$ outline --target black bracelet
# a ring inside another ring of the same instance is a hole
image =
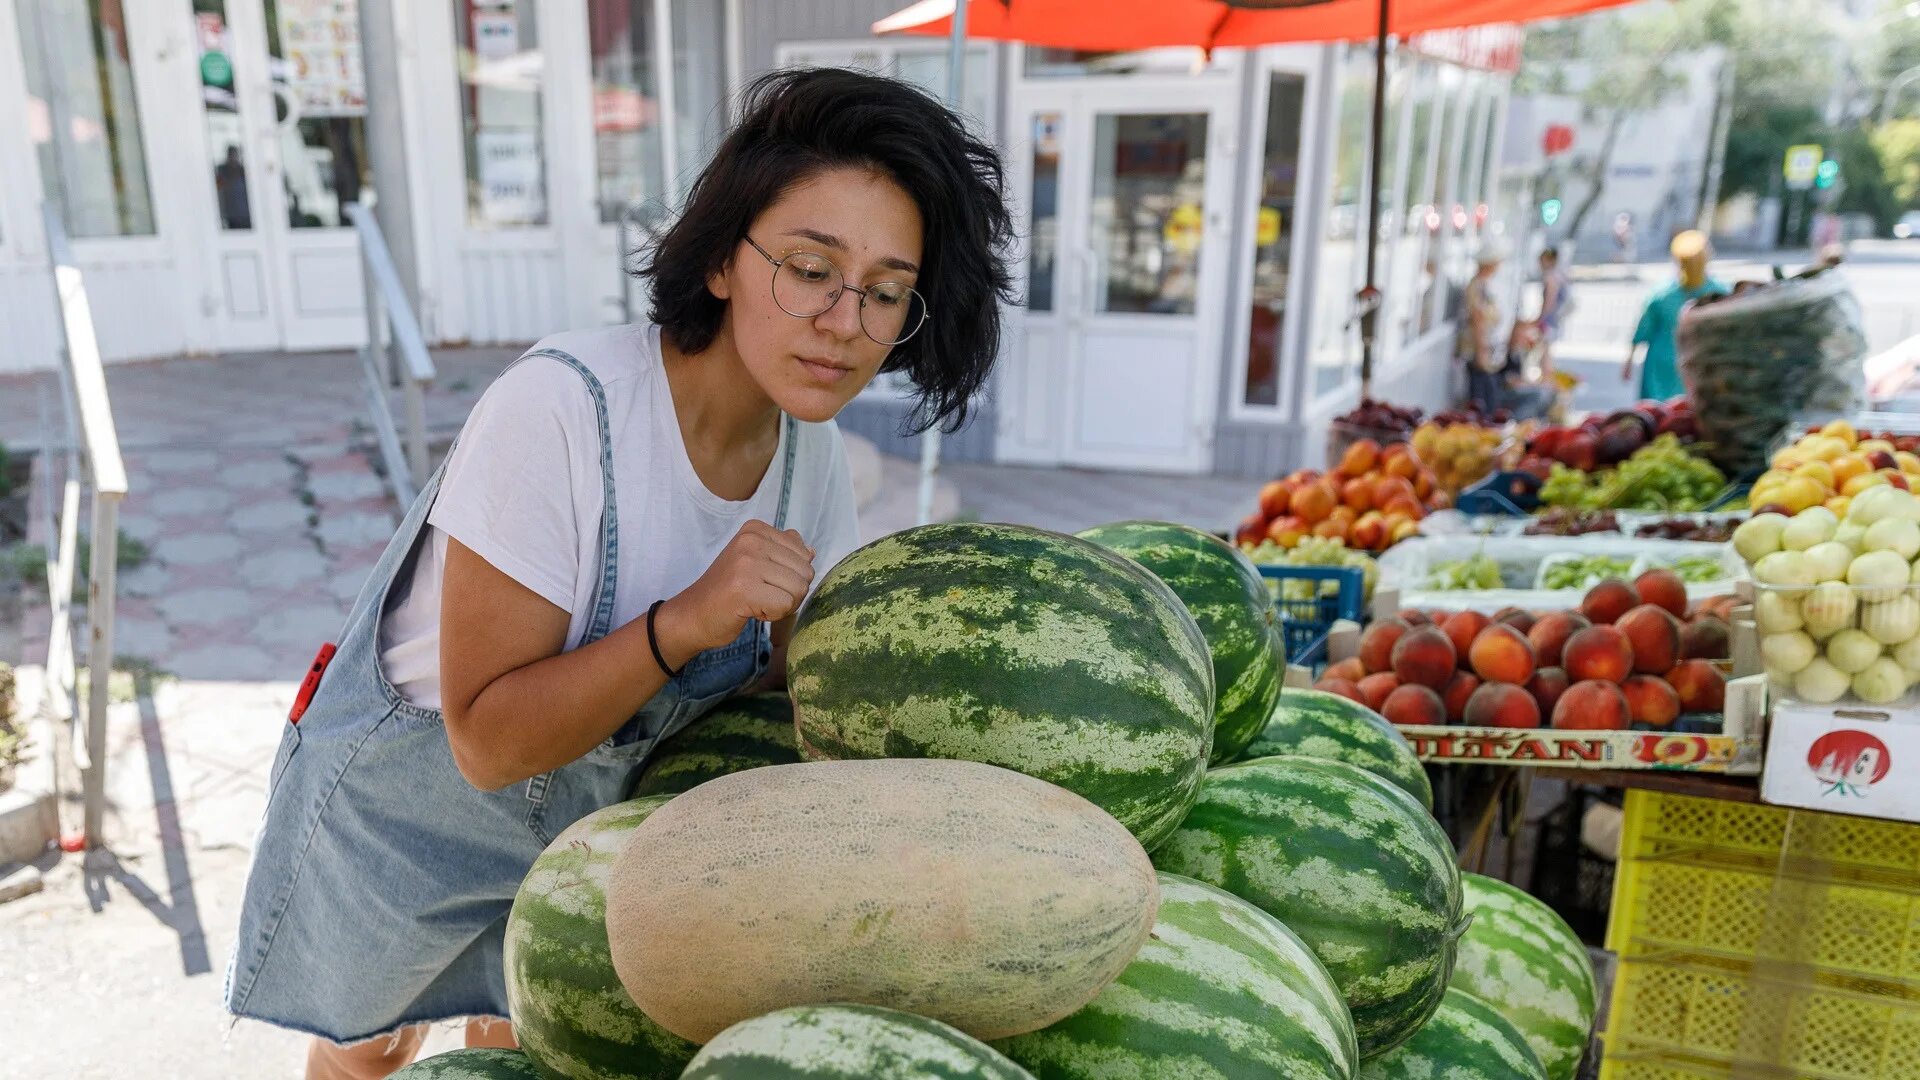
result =
[[[678,677],[681,672],[675,670],[668,665],[659,649],[655,627],[655,615],[665,600],[656,600],[649,607],[646,615],[648,640],[652,655],[657,664],[669,679]]]

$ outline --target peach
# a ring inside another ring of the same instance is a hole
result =
[[[1299,489],[1293,495],[1290,508],[1293,514],[1310,525],[1325,520],[1339,502],[1338,494],[1330,482],[1321,479]]]
[[[1659,727],[1669,727],[1680,712],[1681,703],[1674,689],[1663,679],[1654,675],[1638,674],[1629,678],[1620,687],[1627,700],[1632,721]]]
[[[1537,728],[1541,725],[1541,710],[1534,697],[1521,687],[1510,683],[1483,683],[1473,694],[1466,708],[1465,721],[1467,725],[1479,727]]]
[[[1650,603],[1636,607],[1625,614],[1613,626],[1625,634],[1633,652],[1633,670],[1641,674],[1658,675],[1670,670],[1681,657],[1680,623],[1663,607]]]
[[[1482,684],[1476,676],[1466,671],[1457,671],[1449,682],[1442,695],[1448,722],[1459,723],[1464,717],[1468,701],[1474,693]]]
[[[1637,593],[1625,582],[1618,579],[1609,578],[1593,586],[1584,597],[1580,606],[1581,612],[1595,624],[1610,624],[1641,602]]]
[[[1467,654],[1473,670],[1485,681],[1524,685],[1536,668],[1535,657],[1526,637],[1518,630],[1504,624],[1493,624],[1483,629],[1473,641]]]
[[[1419,465],[1409,453],[1403,453],[1396,456],[1390,456],[1386,458],[1382,467],[1386,473],[1407,480],[1410,487],[1412,481],[1419,471]]]
[[[1312,688],[1341,696],[1358,703],[1365,704],[1365,700],[1356,683],[1349,679],[1324,677],[1314,683]]]
[[[1475,611],[1461,611],[1450,614],[1439,626],[1453,644],[1457,656],[1466,656],[1474,640],[1492,622],[1487,616]]]
[[[1398,639],[1412,628],[1405,616],[1411,614],[1418,616],[1424,624],[1425,617],[1417,612],[1403,612],[1400,617],[1378,620],[1371,624],[1361,636],[1357,656],[1367,673],[1377,673],[1391,670],[1391,653]]]
[[[1398,677],[1389,672],[1382,672],[1368,675],[1357,683],[1357,688],[1361,695],[1363,703],[1377,712],[1382,710],[1385,700],[1400,684]]]
[[[1419,528],[1416,522],[1401,515],[1395,515],[1389,514],[1387,519],[1391,524],[1389,531],[1388,544],[1397,543],[1418,534]]]
[[[1336,518],[1328,518],[1315,524],[1312,529],[1312,536],[1330,539],[1344,541],[1347,535],[1347,524]]]
[[[1716,713],[1724,711],[1725,679],[1716,666],[1704,659],[1688,659],[1681,662],[1664,676],[1678,697],[1683,712],[1709,712]]]
[[[1552,713],[1551,722],[1555,729],[1592,730],[1623,730],[1628,728],[1631,721],[1629,704],[1620,687],[1609,681],[1587,680],[1574,683],[1559,698]]]
[[[1285,515],[1288,511],[1291,498],[1291,490],[1283,481],[1275,480],[1263,485],[1259,494],[1259,512],[1268,520]]]
[[[1527,690],[1534,696],[1543,717],[1551,716],[1555,705],[1570,683],[1565,671],[1558,667],[1545,667],[1537,670],[1526,685]]]
[[[1418,684],[1436,691],[1444,689],[1454,673],[1457,657],[1451,641],[1440,628],[1424,625],[1408,631],[1394,644],[1391,656],[1392,668],[1403,684]]]
[[[1405,478],[1389,474],[1376,477],[1372,482],[1372,496],[1374,505],[1383,508],[1389,502],[1398,497],[1404,496],[1410,498],[1415,498],[1415,488]]]
[[[1338,522],[1344,525],[1351,525],[1358,517],[1358,512],[1344,504],[1336,505],[1325,520]]]
[[[1517,607],[1508,607],[1502,609],[1493,616],[1493,621],[1512,626],[1524,634],[1529,634],[1536,622],[1535,617],[1530,613]]]
[[[1332,678],[1345,679],[1356,683],[1370,673],[1357,655],[1328,665],[1322,673],[1321,678]]]
[[[1704,660],[1725,659],[1730,656],[1729,631],[1727,623],[1718,617],[1704,616],[1682,628],[1680,654],[1683,659],[1700,659]]]
[[[1310,533],[1311,526],[1302,519],[1296,516],[1289,515],[1274,519],[1267,527],[1267,538],[1284,548],[1293,548]]]
[[[1372,509],[1373,503],[1370,479],[1362,476],[1347,481],[1342,490],[1342,503],[1357,512],[1362,512]]]
[[[1402,609],[1396,616],[1410,627],[1420,625],[1429,625],[1434,622],[1425,612],[1418,609]]]
[[[1563,611],[1550,613],[1540,618],[1527,633],[1529,642],[1533,649],[1537,663],[1544,666],[1552,666],[1560,663],[1565,641],[1575,633],[1592,625],[1588,619],[1577,612]]]
[[[1677,618],[1685,618],[1688,608],[1688,600],[1684,583],[1680,577],[1671,570],[1658,568],[1645,571],[1634,580],[1633,587],[1642,603],[1658,605]]]
[[[1351,546],[1365,551],[1376,551],[1384,548],[1387,534],[1383,518],[1374,511],[1368,511],[1357,521],[1350,526],[1348,532],[1348,539]]]
[[[1369,438],[1362,438],[1349,445],[1343,454],[1339,466],[1339,471],[1349,476],[1358,477],[1373,470],[1379,459],[1380,447],[1377,442]]]
[[[1380,711],[1385,718],[1397,725],[1441,725],[1445,723],[1445,708],[1441,698],[1435,691],[1424,685],[1407,684],[1399,686],[1387,698]]]
[[[1425,516],[1426,508],[1412,495],[1396,495],[1381,507],[1384,514],[1403,514],[1408,520],[1418,521]]]
[[[1596,625],[1579,631],[1567,640],[1562,653],[1562,665],[1573,682],[1594,681],[1622,682],[1633,672],[1634,658],[1631,643],[1624,632],[1614,626]]]

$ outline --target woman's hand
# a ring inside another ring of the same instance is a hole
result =
[[[746,523],[701,577],[662,605],[656,617],[657,643],[668,663],[677,669],[699,652],[732,643],[752,618],[773,624],[795,613],[813,582],[815,552],[795,530],[777,530],[765,522],[753,520]]]

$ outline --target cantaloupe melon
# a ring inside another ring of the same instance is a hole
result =
[[[615,970],[639,1009],[676,1035],[702,1044],[736,1022],[789,1006],[835,1002],[879,1005],[940,1020],[984,1040],[1043,1028],[1084,1006],[1128,965],[1151,931],[1158,903],[1156,876],[1143,848],[1125,827],[1090,802],[1060,787],[994,766],[958,760],[879,759],[770,766],[715,779],[675,798],[634,829],[608,880],[607,928]]]

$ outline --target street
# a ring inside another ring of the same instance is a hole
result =
[[[1615,408],[1633,401],[1633,388],[1620,379],[1620,368],[1646,296],[1672,278],[1671,262],[1663,260],[1626,265],[1606,264],[1573,267],[1575,307],[1555,356],[1557,365],[1586,381],[1574,397],[1577,408],[1602,410]],[[1871,354],[1880,352],[1920,332],[1920,240],[1858,240],[1851,245],[1843,270],[1861,302]],[[1713,261],[1712,274],[1730,285],[1741,280],[1765,280],[1771,277],[1770,263],[1752,256],[1731,256]],[[1783,267],[1790,273],[1805,264],[1805,253],[1781,253]],[[1536,283],[1524,303],[1522,314],[1530,314],[1539,289]]]

